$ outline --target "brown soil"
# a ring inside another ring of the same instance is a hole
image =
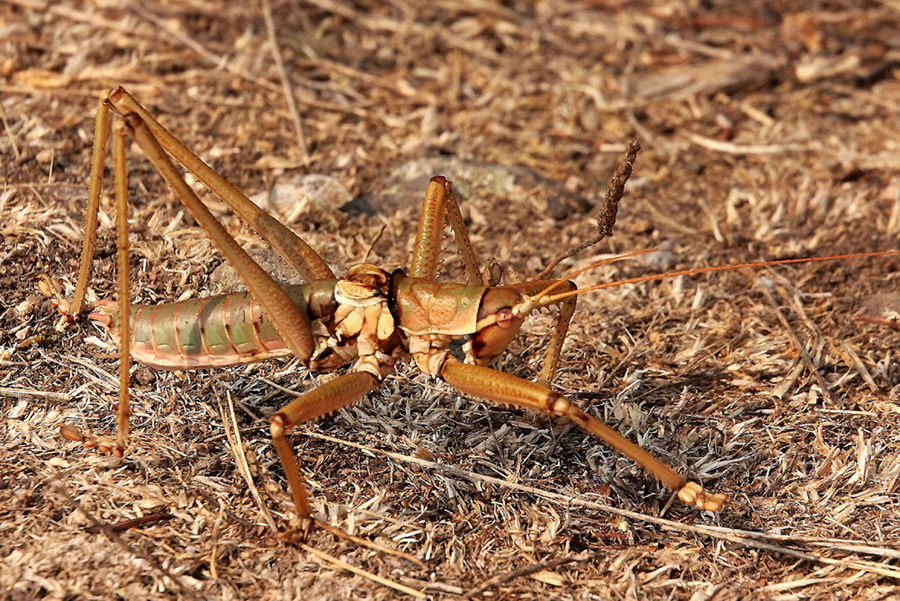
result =
[[[66,326],[37,285],[46,274],[72,295],[80,250],[96,100],[104,90],[122,84],[175,134],[236,186],[252,195],[309,172],[333,177],[350,192],[342,201],[312,203],[289,224],[339,272],[364,260],[391,269],[407,266],[427,176],[440,171],[456,182],[475,247],[523,278],[535,274],[557,254],[591,235],[607,180],[632,137],[643,143],[613,239],[563,264],[557,275],[603,254],[661,246],[647,261],[620,262],[578,277],[579,286],[662,270],[895,248],[900,225],[899,12],[888,3],[798,3],[498,3],[474,0],[272,3],[273,29],[268,31],[261,4],[177,0],[137,3],[12,0],[0,4],[0,466],[0,597],[15,599],[389,599],[400,593],[275,538],[263,512],[282,528],[293,507],[268,434],[268,415],[318,378],[289,360],[205,373],[133,369],[133,444],[124,460],[102,456],[58,436],[61,422],[100,434],[113,431],[117,354],[89,322]],[[420,564],[315,530],[308,547],[434,598],[587,599],[891,598],[900,594],[900,480],[897,330],[856,316],[890,317],[900,306],[893,275],[899,260],[890,257],[727,272],[617,288],[581,297],[556,388],[730,502],[717,514],[692,510],[676,500],[646,473],[570,423],[470,400],[404,366],[367,400],[307,427],[291,438],[322,519],[339,529],[415,556]],[[219,257],[135,147],[130,155],[134,296],[146,304],[218,292]],[[526,378],[537,372],[552,322],[541,316],[530,323],[498,367]],[[115,298],[115,244],[112,203],[103,201],[93,297]],[[232,404],[262,505],[244,482],[224,428]],[[247,228],[218,209],[226,225],[246,247],[264,246]],[[114,534],[96,527],[163,515]],[[296,120],[283,90],[285,77],[297,102]],[[269,35],[275,35],[284,69],[274,61]],[[461,272],[448,252],[447,280]]]

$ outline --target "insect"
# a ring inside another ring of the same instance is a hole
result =
[[[284,469],[299,520],[297,532],[304,532],[312,522],[312,511],[294,453],[286,437],[292,428],[355,402],[379,385],[398,361],[410,356],[422,371],[443,380],[458,391],[474,397],[567,417],[640,465],[686,502],[704,510],[719,511],[727,496],[708,492],[550,388],[578,294],[608,286],[602,285],[579,290],[566,278],[500,285],[495,267],[482,268],[473,250],[450,182],[440,175],[431,179],[426,193],[409,273],[390,272],[373,265],[357,265],[339,278],[305,242],[242,195],[165,130],[132,96],[119,86],[100,102],[97,112],[83,256],[74,298],[67,310],[70,315],[81,314],[91,269],[104,162],[112,112],[122,116],[112,127],[119,258],[119,303],[103,303],[90,316],[107,326],[120,345],[120,392],[116,438],[84,436],[66,425],[62,435],[122,457],[129,440],[129,359],[164,369],[215,368],[292,354],[311,370],[327,373],[349,365],[349,370],[285,405],[270,418],[271,438]],[[248,292],[148,307],[131,306],[128,291],[128,242],[125,137],[130,135],[246,284]],[[305,285],[282,287],[260,268],[216,220],[183,179],[172,159],[191,173],[242,218],[305,279]],[[558,306],[555,326],[539,377],[533,382],[491,368],[489,364],[503,352],[531,311],[548,306]],[[465,284],[436,282],[445,216],[453,228],[468,280]],[[453,355],[451,341],[463,339],[463,362]],[[679,274],[734,269],[740,265],[679,272]],[[615,215],[615,206],[608,207],[605,223],[611,228]],[[672,276],[665,274],[634,279],[640,281]],[[792,259],[781,263],[823,259]]]

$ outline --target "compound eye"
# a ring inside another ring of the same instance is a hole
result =
[[[509,328],[513,320],[513,314],[512,310],[508,308],[500,309],[496,314],[496,324],[503,328]]]

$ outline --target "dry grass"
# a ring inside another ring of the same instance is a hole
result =
[[[406,266],[426,177],[440,171],[457,182],[476,247],[523,275],[535,273],[560,250],[591,236],[592,208],[627,141],[638,136],[644,145],[607,253],[663,245],[650,264],[627,263],[583,276],[579,285],[653,270],[894,248],[900,227],[897,8],[876,3],[772,4],[545,2],[513,8],[476,0],[405,3],[272,2],[271,10],[284,68],[274,61],[261,4],[180,1],[135,3],[10,0],[0,5],[0,450],[0,597],[13,599],[392,598],[397,593],[276,540],[235,463],[222,422],[231,394],[250,470],[275,524],[291,509],[280,466],[268,440],[267,417],[289,398],[280,387],[305,389],[315,378],[289,361],[207,373],[135,371],[134,444],[124,461],[99,456],[57,436],[63,420],[96,432],[111,432],[115,361],[88,324],[59,328],[54,308],[36,291],[42,273],[60,279],[71,296],[80,242],[94,107],[99,92],[120,83],[238,188],[254,194],[308,172],[332,176],[349,190],[349,197],[304,207],[290,224],[339,271],[364,259],[391,268]],[[688,511],[639,469],[570,425],[470,401],[404,367],[378,393],[293,437],[322,518],[340,529],[409,553],[428,567],[315,531],[310,547],[436,598],[583,599],[891,598],[897,596],[900,519],[897,330],[853,320],[860,308],[900,309],[893,276],[898,261],[885,258],[721,274],[618,288],[581,299],[557,387],[732,502],[718,515]],[[136,296],[148,304],[218,291],[218,258],[138,152],[131,152]],[[525,376],[535,373],[550,321],[536,318],[503,360],[502,369]],[[111,205],[105,204],[94,289],[98,297],[113,297],[114,251]],[[95,528],[154,514],[172,516],[111,535]],[[261,246],[248,231],[225,217],[244,245]],[[296,120],[285,97],[284,77],[297,102]]]

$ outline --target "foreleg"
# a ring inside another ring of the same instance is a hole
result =
[[[694,505],[704,510],[718,511],[728,499],[724,494],[709,494],[699,484],[691,482],[638,445],[632,442],[604,423],[571,404],[565,397],[543,385],[527,381],[505,373],[482,366],[463,364],[453,359],[448,359],[441,371],[440,376],[453,387],[466,394],[487,400],[569,417],[582,428],[597,436],[616,450],[634,460],[671,490],[678,493],[679,498],[686,503]]]

